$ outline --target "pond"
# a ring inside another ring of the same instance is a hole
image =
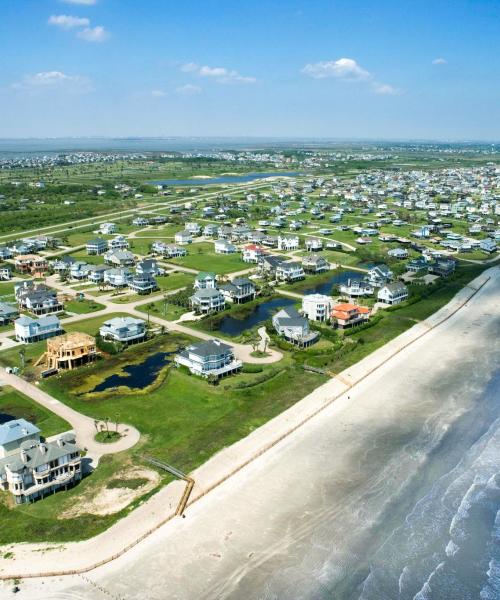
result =
[[[163,367],[172,362],[168,357],[172,356],[175,352],[158,352],[146,358],[143,362],[123,367],[124,374],[114,374],[108,377],[96,386],[90,393],[106,391],[119,386],[125,386],[131,389],[141,389],[150,385],[155,381],[159,373]]]
[[[364,275],[362,272],[350,271],[345,271],[333,275],[327,280],[307,288],[301,290],[301,293],[308,294],[316,293],[320,294],[331,295],[333,286],[345,283],[350,279],[355,280],[359,280],[363,279]]]
[[[217,327],[218,331],[227,335],[237,336],[243,333],[247,330],[269,319],[274,313],[287,306],[295,305],[296,300],[289,298],[276,297],[255,306],[254,309],[243,318],[239,319],[232,316],[225,316],[218,322]]]
[[[187,179],[183,180],[171,179],[148,181],[147,183],[153,185],[176,185],[185,186],[189,185],[194,187],[206,185],[219,184],[245,183],[270,177],[295,177],[301,175],[301,173],[295,172],[269,172],[265,173],[252,173],[245,175],[230,175],[215,177],[204,179]]]

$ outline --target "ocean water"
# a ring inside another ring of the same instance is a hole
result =
[[[360,584],[359,593],[353,588],[351,597],[357,597],[361,600],[384,600],[392,598],[414,600],[471,599],[492,600],[500,598],[500,371],[498,371],[478,400],[479,410],[464,416],[433,456],[429,457],[429,469],[433,469],[432,462],[445,461],[446,447],[457,444],[456,450],[463,449],[465,453],[455,466],[438,478],[428,491],[406,516],[402,525],[395,529],[374,554],[368,574]]]

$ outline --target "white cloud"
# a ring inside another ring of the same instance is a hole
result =
[[[63,90],[70,93],[85,93],[91,91],[91,81],[86,77],[78,75],[68,75],[60,71],[47,71],[24,76],[22,80],[11,85],[13,90],[27,91],[32,93],[47,90]]]
[[[361,67],[355,60],[348,58],[341,58],[335,61],[321,61],[316,63],[308,64],[302,69],[303,73],[315,79],[320,79],[332,77],[349,80],[366,80],[371,78],[370,73]]]
[[[381,83],[374,80],[371,85],[372,91],[377,94],[382,95],[401,95],[402,91],[388,84]]]
[[[233,83],[254,83],[257,81],[255,77],[245,76],[241,75],[238,71],[220,67],[201,66],[191,62],[181,66],[180,68],[182,72],[194,73],[201,77],[213,78],[217,82],[222,84]]]
[[[432,63],[434,65],[443,65],[447,64],[448,61],[445,59],[441,57],[433,60]]]
[[[89,6],[97,4],[97,0],[60,0],[63,2],[67,4],[78,5],[84,5]]]
[[[53,15],[48,19],[48,24],[57,26],[66,29],[70,29],[76,27],[83,27],[87,26],[91,23],[88,18],[83,18],[66,15]]]
[[[334,61],[322,61],[307,64],[302,68],[302,73],[312,78],[317,79],[335,78],[343,81],[360,82],[367,84],[373,93],[381,95],[400,95],[402,91],[388,84],[377,81],[371,73],[359,65],[354,59],[348,58],[341,58]]]
[[[202,89],[201,87],[194,85],[191,84],[187,84],[176,88],[176,93],[182,95],[196,95],[200,93],[201,93]]]
[[[77,35],[79,38],[89,42],[102,42],[106,40],[110,37],[110,33],[102,26],[96,26],[94,27],[88,27],[78,32]]]
[[[150,93],[152,97],[157,98],[164,97],[168,95],[168,93],[164,91],[160,90],[152,90]]]

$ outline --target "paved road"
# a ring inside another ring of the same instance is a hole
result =
[[[123,435],[117,442],[104,444],[97,442],[94,438],[96,431],[94,419],[81,414],[20,377],[1,371],[0,376],[1,382],[18,390],[39,404],[68,422],[75,433],[80,447],[87,450],[92,459],[97,459],[104,454],[112,454],[129,449],[139,441],[140,433],[136,428],[125,424],[118,424],[118,432]],[[116,431],[116,423],[110,422],[109,428]]]

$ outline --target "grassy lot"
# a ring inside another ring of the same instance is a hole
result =
[[[122,366],[137,358],[141,345],[134,347],[122,354],[107,360],[105,370],[99,364],[43,382],[43,389],[90,417],[101,418],[108,415],[136,426],[143,435],[141,443],[130,451],[102,459],[97,470],[72,490],[52,496],[32,505],[11,508],[5,496],[0,495],[0,517],[3,526],[0,530],[0,543],[49,540],[61,542],[86,538],[97,534],[127,513],[128,509],[110,516],[83,515],[65,519],[59,517],[74,505],[97,494],[111,481],[116,481],[125,468],[143,465],[143,454],[152,454],[188,472],[201,464],[218,451],[243,437],[296,402],[327,379],[323,376],[298,370],[289,357],[277,365],[258,368],[260,372],[242,373],[225,380],[215,387],[203,380],[176,369],[166,369],[159,385],[143,391],[128,393],[123,387],[110,394],[89,394],[84,391],[111,373],[119,372]],[[184,336],[168,334],[157,341],[149,342],[148,352],[169,351],[189,343],[190,339]]]
[[[13,418],[17,419],[22,418],[37,425],[40,429],[43,436],[48,437],[71,429],[71,426],[67,422],[40,405],[36,403],[23,394],[12,388],[7,386],[0,389],[0,424],[12,419]]]
[[[203,242],[199,243],[188,245],[188,256],[171,259],[167,262],[202,271],[210,271],[219,274],[225,274],[242,270],[251,266],[242,261],[240,253],[236,253],[227,255],[216,254],[213,249],[214,247],[212,243]]]
[[[146,314],[149,312],[151,315],[163,318],[167,320],[174,321],[180,318],[184,314],[190,310],[190,309],[175,305],[165,301],[164,298],[160,300],[153,300],[149,303],[144,304],[137,307],[137,310]]]
[[[95,312],[105,308],[104,305],[98,303],[93,300],[84,299],[82,300],[75,300],[67,302],[64,305],[65,311],[74,313],[79,314],[85,314]]]
[[[0,285],[0,301],[7,302],[15,300],[14,291],[14,283],[8,282],[2,282]]]
[[[194,276],[191,274],[183,272],[172,272],[162,276],[155,277],[159,286],[162,291],[170,291],[185,287],[193,284]]]

